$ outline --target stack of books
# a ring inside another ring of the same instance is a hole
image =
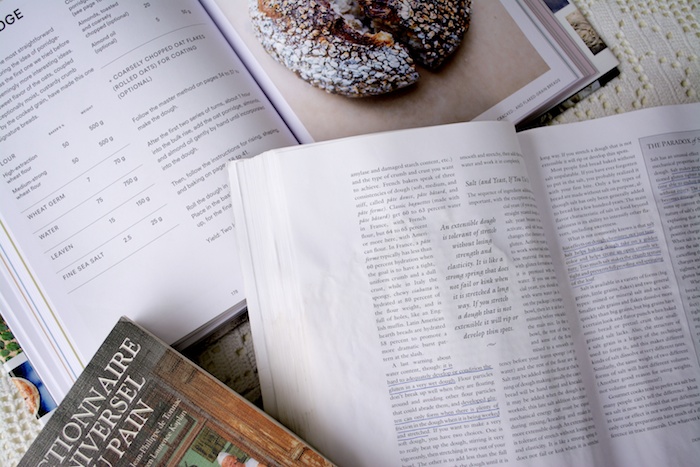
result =
[[[79,2],[8,2],[3,3],[0,67],[0,193],[0,308],[53,399],[60,403],[22,464],[189,465],[267,464],[418,465],[559,465],[689,463],[700,454],[699,432],[697,255],[698,105],[661,108],[572,125],[537,128],[582,94],[593,92],[616,73],[617,60],[576,8],[568,1],[415,2],[378,8],[367,0],[348,6],[322,1],[295,5],[277,1]],[[247,310],[250,318],[266,415],[178,354]]]

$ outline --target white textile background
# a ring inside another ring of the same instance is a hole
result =
[[[697,18],[700,8],[700,0],[573,0],[621,62],[619,75],[605,86],[563,113],[554,120],[553,124],[573,122],[649,107],[672,104],[697,102],[700,95],[700,26]],[[41,429],[41,424],[28,414],[16,389],[7,376],[3,373],[0,377],[0,466],[15,466]],[[240,374],[249,379],[255,372],[250,342],[243,344],[241,339],[249,339],[248,323],[244,323],[230,340],[223,338],[219,344],[231,346],[231,351],[222,353],[227,358],[209,362],[216,367],[208,369],[223,381],[240,379]]]
[[[700,0],[574,0],[574,2],[612,50],[620,62],[620,75],[605,86],[555,119],[555,123],[564,123],[590,119],[643,108],[672,104],[697,102],[700,95],[700,26],[698,19]]]

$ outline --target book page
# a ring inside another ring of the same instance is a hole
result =
[[[598,429],[592,418],[588,387],[584,384],[582,362],[575,351],[570,324],[538,208],[512,125],[479,122],[323,144],[261,156],[234,166],[247,199],[256,201],[245,208],[252,259],[250,315],[266,408],[337,463],[352,465],[428,465],[433,461],[450,466],[482,462],[542,464],[546,459],[559,466],[563,458],[591,464],[602,459]],[[278,190],[266,190],[262,202],[255,191],[263,173]],[[259,202],[279,217],[272,221],[249,210]],[[271,243],[256,243],[276,223],[280,236]],[[236,215],[244,213],[235,202]]]
[[[560,261],[562,282],[571,284],[566,298],[576,324],[574,336],[582,358],[591,362],[590,372],[599,403],[595,410],[600,425],[605,427],[605,437],[630,463],[641,464],[650,456],[663,455],[669,464],[687,464],[700,453],[698,405],[700,407],[699,330],[698,326],[700,261],[698,257],[700,197],[695,187],[700,173],[700,110],[696,104],[684,107],[656,109],[578,125],[534,130],[519,135],[528,159],[541,172],[537,193],[546,203],[550,215],[546,223],[556,245],[554,253]]]
[[[171,344],[227,312],[240,310],[244,297],[235,251],[226,162],[296,141],[197,1],[107,2],[22,2],[11,0],[2,2],[2,55],[0,59],[0,164],[2,292],[10,306],[8,319],[44,377],[49,374],[59,400],[121,314],[129,315]]]
[[[451,465],[487,462],[524,465],[649,465],[648,460],[661,458],[682,466],[700,454],[698,407],[700,400],[696,321],[695,207],[697,105],[589,123],[516,134],[508,126],[494,123],[455,125],[351,139],[269,153],[233,165],[233,175],[241,184],[233,202],[243,246],[244,274],[251,290],[250,315],[266,409],[338,463],[354,465],[428,465],[433,462]]]

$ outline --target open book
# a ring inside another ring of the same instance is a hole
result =
[[[700,104],[656,108],[586,122],[515,132],[511,123],[474,122],[364,136],[273,151],[231,165],[234,211],[248,297],[250,320],[266,410],[341,465],[427,465],[434,460],[446,465],[692,465],[700,456]]]
[[[314,88],[266,55],[253,33],[245,1],[77,1],[67,2],[3,0],[0,15],[0,175],[0,291],[7,320],[55,398],[59,402],[120,315],[128,313],[167,342],[182,346],[244,309],[245,297],[234,247],[226,162],[275,148],[347,134],[476,118],[504,118],[515,122],[534,117],[616,65],[609,50],[588,49],[572,26],[576,8],[556,6],[556,15],[542,2],[508,0],[473,2],[470,28],[455,56],[439,72],[425,73],[418,84],[395,95],[353,100]],[[455,104],[459,112],[449,111],[438,103]]]
[[[125,318],[119,321],[25,455],[19,465],[30,467],[42,465],[177,466],[217,467],[291,465],[320,467],[333,465],[308,445],[252,404],[182,356],[146,330]]]

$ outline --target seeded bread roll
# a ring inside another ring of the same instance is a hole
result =
[[[394,41],[391,34],[383,32],[365,32],[360,23],[347,21],[327,0],[250,0],[250,13],[256,35],[266,51],[278,61],[310,83],[329,92],[354,97],[384,94],[409,85],[418,80],[418,74],[406,47]]]
[[[407,46],[418,63],[430,69],[436,69],[458,48],[469,26],[471,11],[471,0],[358,0],[366,17],[370,18],[375,29],[391,32],[397,41]]]

